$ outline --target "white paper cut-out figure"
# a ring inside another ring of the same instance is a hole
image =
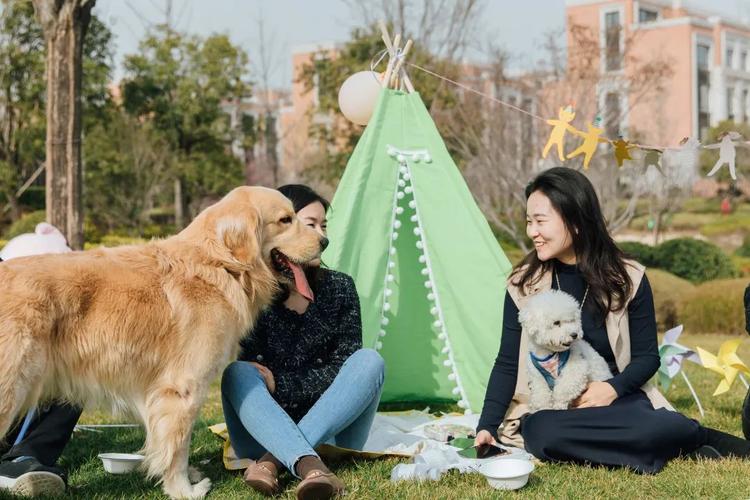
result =
[[[742,139],[742,136],[737,132],[733,131],[729,131],[721,134],[720,136],[721,142],[717,144],[712,144],[704,146],[707,149],[719,149],[719,158],[715,165],[707,175],[712,177],[725,163],[729,166],[730,175],[734,181],[737,179],[735,162],[736,158],[736,144],[732,141]]]

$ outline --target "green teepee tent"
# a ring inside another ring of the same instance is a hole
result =
[[[468,411],[480,412],[490,371],[499,348],[505,282],[511,267],[450,156],[418,93],[383,89],[373,114],[349,161],[334,198],[329,214],[329,238],[331,243],[323,258],[328,265],[351,275],[356,283],[361,302],[364,345],[378,349],[386,361],[386,378],[382,401],[455,401]]]

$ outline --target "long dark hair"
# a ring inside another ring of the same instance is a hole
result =
[[[318,202],[322,204],[326,213],[330,206],[330,202],[307,185],[297,184],[288,184],[276,188],[292,202],[293,208],[296,213],[313,203]],[[321,267],[306,267],[304,270],[306,277],[313,293],[317,293],[322,276]],[[284,302],[289,296],[289,289],[285,286],[281,286],[281,293],[276,299],[277,302]]]
[[[632,290],[632,284],[625,267],[625,255],[615,243],[608,231],[595,190],[587,177],[578,171],[564,167],[555,167],[543,172],[527,185],[525,192],[527,201],[531,194],[538,191],[544,194],[561,217],[572,239],[578,267],[590,288],[590,295],[594,298],[597,308],[603,313],[620,310],[625,306]],[[525,285],[534,279],[534,283],[540,279],[543,274],[551,271],[554,260],[540,261],[533,249],[515,269],[513,273],[521,273],[517,283],[523,292]]]

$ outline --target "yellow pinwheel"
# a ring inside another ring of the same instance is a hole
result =
[[[719,374],[723,377],[713,395],[715,396],[727,392],[740,372],[750,375],[750,370],[739,357],[736,352],[743,339],[726,340],[720,347],[716,356],[699,347],[697,349],[700,358],[703,366]]]

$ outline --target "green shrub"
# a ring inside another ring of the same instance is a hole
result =
[[[619,248],[630,257],[647,267],[655,266],[656,258],[655,247],[638,242],[630,241],[618,243]]]
[[[21,216],[21,218],[9,226],[3,235],[5,239],[10,239],[21,234],[34,232],[36,225],[46,220],[46,213],[43,209],[38,211],[30,212]]]
[[[688,281],[660,269],[648,269],[647,274],[653,293],[655,309],[659,331],[663,332],[681,323],[679,311],[680,305],[684,297],[695,289],[694,285]]]
[[[678,310],[679,320],[685,327],[686,331],[693,333],[720,333],[730,335],[744,335],[745,328],[743,297],[744,290],[747,285],[747,279],[731,279],[727,280],[717,280],[704,283],[684,294],[680,302]]]
[[[742,245],[735,251],[735,255],[742,257],[750,257],[750,234],[744,237]]]
[[[737,272],[728,256],[719,247],[707,242],[689,238],[682,238],[667,241],[656,247],[655,258],[653,265],[694,283],[699,283],[710,280],[735,277]]]

